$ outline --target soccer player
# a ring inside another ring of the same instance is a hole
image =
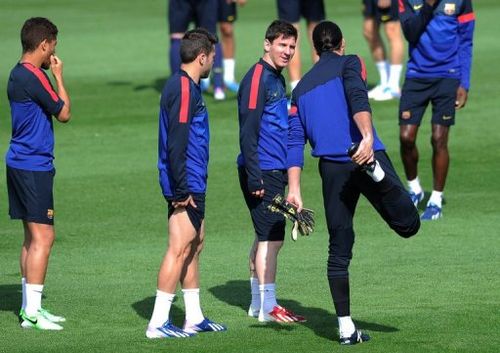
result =
[[[248,314],[263,322],[267,321],[286,322],[304,321],[303,317],[294,314],[277,303],[275,285],[278,253],[283,244],[285,228],[285,220],[283,216],[266,209],[276,194],[284,194],[286,179],[286,152],[288,129],[288,119],[285,81],[280,72],[290,63],[295,51],[297,31],[290,23],[277,20],[270,24],[265,35],[263,56],[247,73],[241,82],[238,98],[240,148],[241,152],[237,159],[240,184],[255,229],[255,237],[250,254],[250,277],[252,299]]]
[[[209,130],[208,115],[199,85],[200,79],[208,77],[214,62],[216,37],[205,29],[200,28],[186,32],[180,44],[181,65],[180,70],[168,79],[163,90],[160,104],[158,158],[159,180],[163,194],[168,204],[168,222],[169,244],[159,270],[156,297],[154,308],[146,333],[147,338],[175,338],[188,337],[198,332],[225,331],[225,327],[204,317],[200,307],[199,290],[199,255],[203,247],[204,233],[205,198],[209,152]],[[182,329],[174,325],[169,318],[170,308],[175,296],[176,288],[180,281],[184,297],[185,309],[185,321]]]
[[[169,0],[168,16],[170,36],[170,61],[171,75],[175,74],[179,69],[181,64],[179,52],[180,48],[180,42],[188,28],[190,22],[194,22],[197,27],[201,27],[206,29],[211,33],[215,35],[217,30],[218,0],[199,0],[195,1],[189,0]],[[215,100],[225,100],[225,93],[223,88],[222,67],[222,50],[219,42],[216,45],[216,53],[213,70],[214,96]],[[202,90],[207,90],[210,85],[210,80],[208,76],[201,83]]]
[[[327,275],[333,301],[338,319],[341,345],[351,345],[370,339],[367,335],[356,329],[350,315],[350,293],[348,269],[352,255],[354,241],[353,218],[360,195],[364,195],[392,230],[405,239],[417,233],[420,225],[419,215],[408,194],[399,179],[372,124],[371,111],[367,95],[365,66],[361,59],[354,55],[344,55],[345,43],[340,28],[332,22],[326,21],[317,25],[313,33],[313,42],[320,59],[302,79],[292,94],[292,105],[289,124],[288,163],[289,192],[286,200],[298,206],[299,212],[302,207],[300,184],[301,169],[304,164],[304,145],[307,139],[312,147],[312,155],[318,158],[329,237]],[[348,151],[353,143],[359,143],[357,150],[350,158]]]
[[[473,37],[475,18],[471,0],[460,1],[456,0],[441,1],[437,0],[401,0],[399,8],[401,22],[404,34],[409,43],[409,57],[405,82],[403,87],[399,110],[400,140],[400,150],[411,197],[416,206],[424,199],[424,192],[420,183],[417,169],[419,154],[416,144],[418,129],[427,106],[432,103],[432,135],[431,139],[432,149],[433,190],[421,220],[435,220],[442,217],[443,195],[449,164],[448,140],[449,130],[455,122],[455,111],[464,107],[467,100],[470,83]]]
[[[363,28],[363,33],[368,44],[379,74],[380,80],[378,84],[371,90],[367,93],[369,98],[379,101],[389,100],[400,96],[400,88],[399,84],[402,68],[404,46],[401,31],[401,27],[398,16],[398,0],[363,0],[363,13],[364,17]],[[386,52],[379,30],[382,23],[389,43],[391,52],[389,65],[386,59]]]
[[[22,278],[22,307],[20,311],[21,328],[34,328],[42,330],[62,330],[60,323],[66,321],[63,317],[52,314],[41,306],[42,295],[50,254],[55,238],[54,222],[53,181],[55,174],[54,163],[54,137],[52,115],[61,123],[69,122],[71,116],[70,107],[70,99],[64,85],[62,60],[55,55],[58,28],[46,18],[37,17],[26,20],[21,30],[22,55],[20,60],[11,71],[7,87],[7,93],[11,108],[12,128],[12,136],[6,155],[6,166],[10,219],[22,219],[24,229],[24,242],[21,250],[20,263]],[[56,83],[57,91],[55,91],[45,71],[50,68]]]
[[[219,8],[218,13],[219,29],[221,34],[223,58],[224,86],[231,91],[237,92],[239,88],[239,84],[235,81],[235,50],[234,27],[234,23],[237,18],[237,12],[236,5],[244,6],[247,0],[219,0]]]
[[[311,45],[311,54],[313,62],[317,62],[318,58],[312,46],[312,32],[315,26],[321,21],[325,19],[324,0],[277,0],[278,12],[279,19],[292,23],[299,33],[300,23],[300,18],[303,17],[306,19],[307,27],[307,37]],[[299,46],[299,41],[297,41],[297,45],[294,56],[288,68],[289,73],[290,85],[291,91],[295,88],[301,77],[301,60]]]

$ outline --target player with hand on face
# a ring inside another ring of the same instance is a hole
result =
[[[22,290],[23,298],[20,313],[21,327],[45,330],[62,330],[60,323],[66,321],[63,317],[52,314],[41,306],[42,294],[52,246],[55,240],[54,219],[53,184],[55,169],[53,164],[54,150],[53,115],[59,121],[64,123],[70,120],[70,99],[64,85],[63,76],[63,63],[55,54],[58,30],[56,26],[46,18],[37,17],[28,19],[24,24],[21,31],[21,39],[23,51],[20,62],[11,70],[7,90],[11,109],[12,125],[12,136],[6,156],[9,211],[11,219],[22,219],[24,229],[24,241],[21,252],[20,264],[22,276]],[[54,89],[46,73],[47,68],[51,70],[56,82],[57,93]]]
[[[264,55],[247,73],[241,83],[238,95],[238,103],[240,147],[241,152],[237,160],[241,189],[251,216],[255,232],[255,237],[250,253],[250,276],[252,300],[248,314],[262,321],[291,322],[304,321],[303,317],[294,314],[277,304],[275,286],[278,253],[283,244],[285,229],[285,220],[283,215],[269,211],[268,207],[276,194],[284,194],[286,182],[286,151],[288,135],[288,119],[285,81],[281,73],[284,68],[288,66],[295,52],[297,31],[290,23],[276,20],[267,29],[264,42]]]
[[[208,113],[201,94],[200,80],[209,76],[214,60],[217,38],[205,29],[199,28],[186,32],[180,44],[181,64],[180,70],[168,79],[163,90],[160,103],[158,157],[159,179],[163,194],[168,204],[168,222],[169,244],[159,270],[155,303],[154,308],[146,333],[147,338],[179,338],[191,336],[198,332],[225,331],[225,327],[206,318],[201,311],[199,295],[199,256],[203,246],[205,234],[204,226],[208,160],[209,156],[209,132]],[[185,305],[185,321],[182,329],[174,325],[170,319],[170,311],[178,283],[181,284]]]

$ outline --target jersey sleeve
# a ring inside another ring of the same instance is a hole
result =
[[[429,23],[433,17],[434,8],[439,4],[439,0],[434,6],[429,5],[425,0],[419,12],[416,12],[411,5],[408,0],[398,0],[399,4],[399,16],[403,33],[409,43],[416,44]]]
[[[248,176],[248,186],[251,193],[262,188],[262,174],[260,169],[258,153],[258,143],[260,132],[261,119],[264,109],[266,97],[263,79],[263,66],[260,64],[256,64],[250,81],[243,82],[240,88],[240,100],[239,113],[240,131],[239,136],[241,152],[245,161],[245,166]]]
[[[39,105],[47,112],[52,115],[57,116],[64,105],[64,102],[56,93],[47,75],[42,70],[28,65],[24,65],[28,70],[32,72],[33,76],[28,81],[26,87],[27,94]]]
[[[352,55],[353,56],[348,56],[344,64],[343,77],[344,88],[348,104],[352,115],[362,111],[371,112],[371,108],[368,99],[366,81],[367,78],[366,69],[364,62],[360,57]]]
[[[465,0],[462,13],[458,17],[458,21],[459,25],[458,29],[459,41],[459,56],[461,72],[461,86],[467,90],[470,88],[470,79],[472,59],[473,43],[473,36],[475,24],[475,15],[473,11],[471,0]]]
[[[190,125],[193,117],[193,110],[191,104],[192,99],[190,89],[190,82],[187,77],[181,76],[179,93],[173,96],[167,107],[168,125],[168,157],[171,162],[171,175],[173,179],[175,187],[173,191],[174,195],[174,201],[184,201],[189,195],[186,166],[186,152],[189,140]]]
[[[296,167],[303,168],[304,164],[304,146],[306,142],[305,131],[304,127],[300,118],[298,109],[297,107],[296,98],[292,92],[292,104],[289,113],[288,143],[287,144],[287,168]]]

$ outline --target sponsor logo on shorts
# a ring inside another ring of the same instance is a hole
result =
[[[451,15],[455,14],[456,9],[456,5],[453,3],[445,3],[444,9],[444,13],[447,15]]]
[[[47,212],[47,218],[51,220],[53,219],[54,215],[54,210],[52,209],[48,209]]]
[[[442,119],[444,120],[448,120],[452,119],[452,116],[451,115],[447,116],[448,115],[443,115]]]
[[[409,111],[403,111],[401,115],[401,118],[405,120],[407,120],[411,118],[411,112]]]
[[[423,4],[419,4],[421,5],[415,5],[414,4],[413,9],[416,11],[422,8],[423,6]]]

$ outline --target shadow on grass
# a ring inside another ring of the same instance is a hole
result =
[[[22,288],[20,284],[9,284],[7,285],[0,285],[0,311],[12,312],[17,316],[19,312],[22,302]]]
[[[155,300],[155,296],[150,296],[152,297],[147,297],[141,300],[136,302],[131,305],[138,315],[143,318],[149,321],[150,318],[153,311]],[[170,313],[170,317],[172,321],[178,325],[181,325],[184,321],[184,311],[175,304],[176,300],[177,302],[177,297],[174,298],[174,304],[171,309]]]
[[[294,300],[286,299],[279,299],[280,304],[290,310],[306,317],[308,321],[300,324],[312,330],[316,335],[330,340],[338,338],[334,314],[333,315],[325,309],[319,308],[302,306],[302,304]],[[248,306],[251,300],[248,281],[240,280],[232,280],[223,285],[216,286],[209,289],[209,292],[213,294],[216,298],[232,306],[238,307],[243,311],[241,315],[247,315]],[[395,332],[400,331],[395,327],[370,322],[355,320],[356,327],[370,331],[383,332]],[[288,331],[293,330],[294,325],[283,325],[275,323],[269,323],[265,325],[259,324],[250,326],[253,328],[265,328],[279,331],[286,330]]]

